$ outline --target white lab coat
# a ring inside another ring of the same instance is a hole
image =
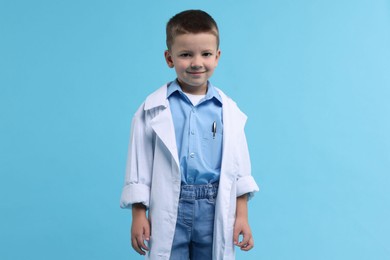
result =
[[[146,259],[169,259],[176,224],[181,178],[173,121],[167,97],[167,84],[150,94],[133,117],[125,180],[121,200],[121,208],[131,208],[132,203],[142,203],[148,207],[151,224],[150,251],[146,254]],[[232,100],[225,95],[221,90],[217,89],[222,98],[223,108],[223,145],[221,171],[216,205],[214,231],[213,260],[226,260],[235,259],[233,240],[233,231],[236,207],[236,197],[248,193],[250,198],[259,189],[251,174],[250,161],[244,129],[246,117]]]

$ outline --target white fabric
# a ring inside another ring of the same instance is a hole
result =
[[[183,92],[189,99],[193,105],[194,106],[196,106],[200,101],[202,99],[206,96],[204,95],[196,95]]]
[[[132,126],[125,180],[120,204],[122,208],[131,208],[132,203],[142,203],[148,207],[152,233],[149,244],[151,250],[146,254],[146,259],[169,259],[176,222],[180,188],[181,178],[172,117],[167,98],[167,85],[164,85],[148,97],[135,114],[132,122]],[[235,219],[236,203],[236,197],[249,192],[249,198],[259,189],[251,174],[250,160],[244,130],[246,117],[238,108],[235,103],[217,88],[222,98],[223,104],[223,114],[224,130],[223,151],[220,180],[216,206],[214,230],[213,260],[228,260],[235,259],[233,240],[233,228]]]

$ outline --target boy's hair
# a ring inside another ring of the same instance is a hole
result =
[[[167,24],[166,29],[166,42],[168,50],[170,50],[173,44],[175,37],[179,35],[191,33],[210,33],[216,36],[217,40],[217,48],[219,48],[219,32],[218,27],[214,19],[207,13],[201,10],[187,10],[177,14],[170,19]]]

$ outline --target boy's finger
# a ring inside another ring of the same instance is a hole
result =
[[[233,237],[233,241],[235,245],[239,245],[238,244],[239,240],[238,242],[240,231],[239,233],[238,229],[234,229]]]
[[[133,238],[132,241],[132,245],[133,249],[141,255],[144,255],[145,253],[139,246],[136,238]]]
[[[140,239],[140,241],[138,241],[138,245],[143,249],[147,251],[149,251],[149,249],[147,245],[145,244],[145,240],[144,239]]]
[[[243,238],[242,241],[237,244],[238,246],[242,247],[247,245],[251,238],[251,235],[249,234],[243,234]]]
[[[150,226],[146,226],[144,229],[144,236],[145,240],[149,241],[150,239]]]
[[[149,251],[149,249],[147,245],[145,244],[145,240],[148,241],[149,241],[150,237],[150,230],[149,226],[145,226],[144,229],[144,234],[142,238],[140,238],[140,240],[138,244],[142,247],[141,248],[147,251]]]
[[[247,251],[251,250],[254,246],[254,242],[253,238],[251,238],[246,245],[242,246],[241,249],[241,250],[246,251]]]

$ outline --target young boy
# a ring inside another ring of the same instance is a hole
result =
[[[198,10],[189,10],[180,13],[171,18],[167,25],[167,48],[165,58],[169,68],[175,68],[177,79],[163,86],[149,96],[134,115],[132,125],[127,168],[121,201],[121,208],[132,208],[131,244],[135,251],[149,259],[200,259],[204,260],[213,259],[223,260],[234,259],[234,244],[245,251],[252,249],[254,245],[247,214],[247,200],[259,189],[251,175],[250,162],[244,129],[246,118],[233,101],[208,81],[217,65],[220,57],[218,27],[213,18],[205,12]],[[241,234],[242,240],[238,241]]]

